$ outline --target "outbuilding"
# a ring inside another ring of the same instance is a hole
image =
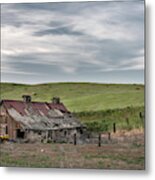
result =
[[[83,134],[86,129],[86,127],[75,117],[73,115],[65,106],[61,101],[59,97],[54,97],[51,102],[38,102],[32,101],[31,96],[27,95],[22,95],[23,100],[1,100],[0,105],[0,135],[3,136],[7,135],[9,138],[11,140],[27,142],[34,142],[38,141],[45,142],[73,142],[73,136],[75,135],[80,138]]]

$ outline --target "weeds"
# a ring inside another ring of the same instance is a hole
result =
[[[144,112],[144,107],[126,107],[128,108],[118,109],[99,111],[92,111],[75,113],[75,116],[79,118],[87,127],[89,131],[98,132],[114,131],[113,130],[113,125],[115,122],[116,126],[116,130],[125,130],[129,131],[133,129],[142,128],[143,128],[143,125],[140,116],[139,118],[139,113],[142,112]]]

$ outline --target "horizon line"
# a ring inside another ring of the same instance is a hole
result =
[[[3,83],[9,84],[24,85],[37,85],[52,84],[65,84],[69,83],[67,84],[73,84],[71,83],[76,84],[80,83],[83,84],[110,84],[108,85],[113,84],[119,85],[117,84],[124,85],[129,85],[127,84],[134,85],[145,85],[145,83],[131,82],[125,83],[125,82],[123,83],[119,82],[121,83],[107,82],[97,82],[83,81],[59,81],[57,82],[48,82],[34,83],[26,83],[12,82],[0,82],[2,85],[2,83],[5,84]]]

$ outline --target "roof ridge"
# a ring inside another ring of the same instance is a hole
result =
[[[25,103],[24,102],[23,100],[16,100],[12,99],[14,100],[10,99],[1,99],[1,101],[5,102],[6,101],[10,101],[21,102]],[[40,103],[53,104],[52,102],[42,101],[31,101],[31,103]],[[63,104],[61,101],[59,104]]]
[[[3,99],[0,101],[7,102],[19,102],[26,103],[22,100],[11,100],[7,99]],[[44,104],[48,102],[33,101],[30,102],[33,103],[41,103]]]

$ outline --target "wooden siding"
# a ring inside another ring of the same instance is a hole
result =
[[[13,119],[9,116],[6,110],[2,105],[0,108],[0,134],[3,135],[8,135],[9,137],[9,139],[16,139],[16,130],[20,128],[19,122],[18,124],[14,119]],[[7,127],[7,131],[6,133],[6,129]]]

